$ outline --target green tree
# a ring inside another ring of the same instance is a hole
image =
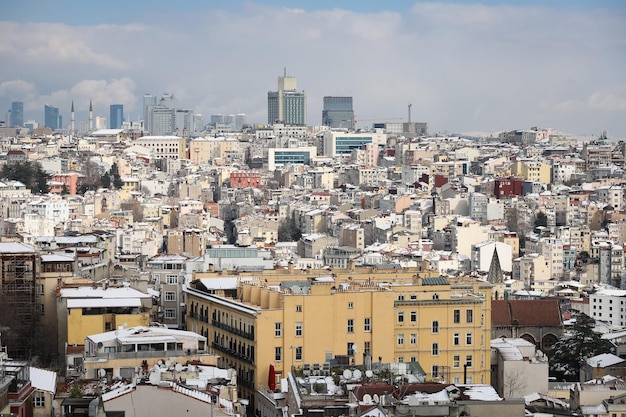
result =
[[[608,343],[600,337],[602,336],[593,330],[595,321],[588,316],[582,313],[577,313],[574,317],[576,321],[570,333],[563,336],[554,344],[549,360],[550,374],[558,379],[573,380],[578,380],[580,364],[589,358],[604,353],[610,353],[610,347]]]
[[[111,184],[111,179],[108,173],[104,173],[100,178],[100,183],[102,187],[106,188],[110,188]]]
[[[83,393],[80,387],[77,383],[74,383],[70,391],[70,398],[81,398],[83,397]]]
[[[547,227],[548,223],[548,221],[546,213],[542,211],[539,211],[536,216],[534,224],[535,227]]]
[[[298,241],[302,238],[302,233],[296,222],[295,211],[291,213],[291,215],[289,223],[289,227],[292,241]]]
[[[278,241],[280,242],[284,242],[291,241],[291,233],[288,219],[284,219],[284,220],[280,222],[277,233],[278,235]]]

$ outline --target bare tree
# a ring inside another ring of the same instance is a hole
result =
[[[528,378],[520,369],[516,369],[511,372],[506,373],[504,377],[503,389],[503,393],[505,398],[511,398],[520,397],[527,393],[523,392],[526,387],[528,382]]]

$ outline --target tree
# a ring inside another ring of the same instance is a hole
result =
[[[95,163],[91,159],[88,155],[84,155],[81,161],[81,171],[83,175],[83,184],[80,189],[82,195],[83,193],[88,190],[96,189],[100,187],[100,182],[102,171],[100,167]]]
[[[503,394],[505,398],[518,398],[522,396],[527,393],[524,392],[528,384],[528,379],[520,369],[516,369],[511,372],[507,373],[504,378],[503,389]]]
[[[611,349],[607,342],[601,338],[600,334],[594,332],[593,328],[595,321],[588,316],[582,313],[577,313],[574,317],[576,321],[570,333],[563,336],[554,344],[549,361],[550,373],[559,379],[570,380],[578,380],[580,364],[589,358],[604,353],[610,353]]]
[[[100,182],[102,187],[106,188],[110,188],[111,184],[111,179],[108,173],[104,173],[100,178]]]
[[[534,224],[535,227],[547,227],[548,223],[548,221],[546,213],[542,211],[539,211],[536,216]]]
[[[302,236],[302,233],[296,222],[295,211],[291,214],[289,225],[291,236],[292,241],[299,241]]]
[[[289,225],[289,221],[285,218],[279,225],[277,233],[279,242],[284,242],[291,241],[291,233]]]

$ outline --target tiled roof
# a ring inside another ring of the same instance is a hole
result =
[[[558,300],[494,300],[492,303],[492,326],[561,326],[562,324],[560,309]]]

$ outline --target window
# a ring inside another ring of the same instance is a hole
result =
[[[416,322],[417,320],[417,312],[415,311],[411,311],[410,314],[410,321],[412,322]]]
[[[282,335],[282,323],[280,322],[276,322],[275,325],[275,337],[281,337]]]
[[[176,301],[176,293],[174,292],[165,292],[165,301]]]
[[[44,295],[44,284],[37,284],[37,289],[38,295]]]
[[[432,295],[432,299],[434,300],[438,300],[439,299],[439,295],[435,293],[435,294]]]
[[[295,349],[295,360],[297,361],[301,361],[302,359],[302,346],[297,346]]]
[[[433,321],[432,324],[432,333],[439,333],[439,325],[438,321]]]
[[[410,362],[416,362],[417,360],[418,359],[414,356],[413,356],[411,357],[410,358]]]
[[[178,284],[178,276],[176,275],[167,275],[167,284]]]
[[[397,337],[397,345],[404,345],[404,334],[398,334]]]
[[[302,305],[296,305],[296,312],[302,312]]]
[[[453,322],[456,323],[460,323],[460,310],[456,309],[453,312]]]
[[[302,323],[300,322],[296,322],[295,325],[295,336],[298,337],[302,337]]]
[[[364,331],[367,332],[371,332],[371,318],[365,318],[364,321]]]
[[[282,359],[282,347],[275,347],[275,360],[277,361],[281,361]]]
[[[466,322],[469,323],[473,323],[473,310],[466,310]]]
[[[174,309],[165,309],[165,318],[168,319],[176,319],[176,310]]]
[[[397,299],[399,300],[397,301],[404,301],[405,298],[403,294],[399,294]]]
[[[371,342],[367,341],[365,341],[364,344],[364,354],[369,355],[371,355]]]
[[[399,356],[398,359],[398,363],[404,363],[404,358],[403,356]]]
[[[472,333],[467,333],[466,336],[466,344],[468,345],[472,345],[473,341],[473,337]]]
[[[460,355],[454,355],[453,358],[453,367],[455,368],[459,368],[460,366]]]
[[[34,407],[39,408],[45,407],[45,397],[43,393],[36,393],[34,397]]]
[[[43,314],[41,315],[45,314],[45,306],[44,304],[40,304],[40,314]]]
[[[347,332],[350,333],[354,333],[354,319],[348,319],[347,322]]]
[[[410,344],[412,345],[416,345],[417,343],[417,334],[415,333],[411,334],[410,335]]]
[[[403,323],[404,321],[404,311],[399,311],[397,317],[399,323]]]
[[[433,378],[437,378],[438,376],[438,365],[433,365],[432,368],[432,376]]]
[[[438,356],[439,352],[439,348],[438,343],[436,343],[436,342],[432,344],[432,355],[434,356]]]
[[[472,355],[466,355],[466,363],[467,367],[472,367],[472,363],[473,359]]]
[[[453,345],[458,346],[460,343],[460,334],[458,333],[454,333],[453,338]]]

